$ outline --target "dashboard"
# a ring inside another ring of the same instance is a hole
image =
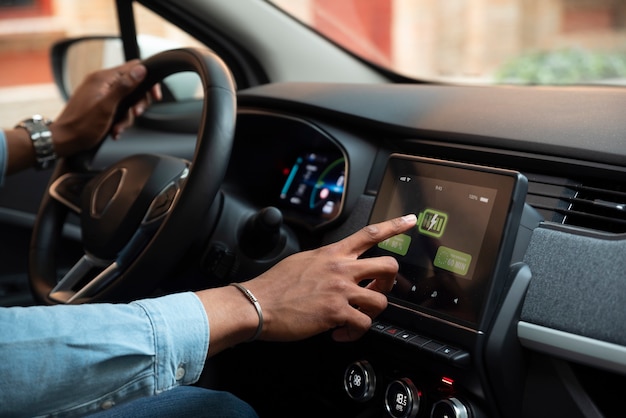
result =
[[[399,259],[400,273],[386,309],[363,339],[351,344],[335,344],[326,335],[287,347],[266,342],[236,349],[220,384],[246,398],[263,413],[268,400],[230,375],[258,373],[287,411],[311,404],[304,416],[400,417],[589,416],[589,404],[601,416],[611,416],[619,402],[608,395],[614,385],[626,385],[626,334],[623,327],[626,286],[623,281],[623,255],[626,245],[626,142],[614,139],[626,135],[626,123],[618,110],[626,103],[625,94],[612,89],[568,90],[423,86],[374,86],[293,83],[264,86],[240,92],[235,145],[223,188],[226,209],[235,201],[251,210],[274,207],[283,215],[283,229],[292,252],[339,240],[367,224],[411,211],[419,215],[417,229],[374,247],[366,256],[386,253]],[[264,364],[241,362],[249,350],[263,353]],[[293,350],[297,355],[292,363],[285,360]],[[542,390],[540,382],[549,382],[550,391]],[[594,291],[584,291],[592,282]]]
[[[175,280],[162,285],[164,292],[220,285],[258,275],[289,254],[334,242],[377,220],[410,211],[422,216],[417,229],[372,249],[372,253],[396,256],[402,269],[395,289],[389,295],[389,305],[361,340],[340,345],[325,334],[291,344],[259,341],[234,347],[208,360],[200,385],[230,391],[251,403],[261,416],[340,417],[604,417],[621,416],[621,397],[615,391],[626,386],[626,280],[626,117],[626,94],[615,88],[540,88],[284,83],[239,91],[235,140],[227,172],[215,205],[217,224],[207,223],[209,241],[196,242]],[[196,128],[184,118],[185,129],[137,126],[127,132],[123,141],[105,141],[94,164],[104,168],[128,155],[149,151],[186,158],[194,154]],[[7,179],[0,202],[10,212],[36,213],[39,201],[10,198],[24,194],[23,183],[45,189],[45,172],[24,172]],[[258,236],[246,230],[252,218],[271,228]],[[13,262],[8,244],[2,249],[8,264]],[[62,247],[81,253],[73,239]],[[68,256],[66,263],[70,267],[77,258]]]

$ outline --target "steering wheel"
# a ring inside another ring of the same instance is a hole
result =
[[[233,142],[236,114],[236,96],[234,82],[228,69],[219,57],[209,51],[187,48],[162,52],[144,60],[147,71],[146,79],[119,108],[127,109],[156,83],[175,73],[192,71],[200,76],[204,93],[202,115],[192,162],[169,156],[146,154],[129,156],[100,172],[93,172],[88,166],[96,151],[59,160],[41,204],[36,219],[29,252],[29,279],[35,300],[42,304],[77,303],[101,301],[126,301],[149,295],[159,284],[186,252],[199,225],[205,223],[226,172]],[[65,220],[71,211],[80,217],[84,255],[60,281],[57,275],[55,248],[59,247]]]

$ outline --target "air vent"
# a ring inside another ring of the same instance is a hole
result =
[[[598,184],[540,175],[527,174],[529,181],[529,189],[526,201],[543,215],[545,220],[564,224],[577,226],[615,233],[621,233],[626,232],[626,184],[620,184],[605,182]]]

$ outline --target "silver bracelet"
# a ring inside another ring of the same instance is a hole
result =
[[[247,342],[255,341],[260,335],[262,331],[264,322],[263,316],[260,304],[256,298],[249,290],[239,283],[234,282],[229,284],[235,287],[241,291],[246,297],[254,306],[256,310],[258,315],[259,321],[257,328],[254,335]]]

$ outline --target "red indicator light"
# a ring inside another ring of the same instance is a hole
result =
[[[442,377],[441,381],[445,384],[451,386],[453,385],[454,381],[453,379],[446,377]]]

